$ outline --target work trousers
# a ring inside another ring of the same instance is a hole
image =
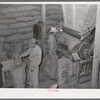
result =
[[[31,71],[32,66],[29,66],[29,83],[32,88],[38,88],[39,84],[39,78],[38,80],[39,74],[39,66],[34,67],[34,69],[35,70]]]
[[[49,66],[50,70],[50,78],[54,78],[53,79],[57,78],[57,67],[58,63],[57,65],[57,59],[55,55],[53,55],[51,51],[49,52],[50,58],[50,68]]]

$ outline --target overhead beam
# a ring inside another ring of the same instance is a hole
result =
[[[97,13],[96,26],[95,38],[94,45],[94,53],[93,62],[92,75],[91,84],[91,88],[97,88],[98,80],[98,73],[100,61],[100,5],[97,5]]]

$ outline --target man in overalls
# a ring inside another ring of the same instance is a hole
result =
[[[57,31],[56,28],[57,27],[52,27],[50,33],[48,41],[49,46],[49,50],[50,62],[50,79],[54,79],[55,81],[57,74],[57,57],[56,53],[57,47],[56,39],[55,35]]]
[[[42,51],[40,47],[36,44],[36,39],[31,39],[29,43],[30,44],[30,48],[23,54],[22,53],[21,57],[24,57],[29,55],[29,70],[30,82],[30,86],[34,88],[38,88],[39,84],[38,79],[39,70],[39,66],[41,62],[42,55]]]

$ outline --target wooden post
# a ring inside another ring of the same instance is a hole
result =
[[[94,53],[93,62],[92,75],[91,84],[91,88],[97,88],[98,80],[98,73],[100,58],[100,5],[98,5],[97,8],[97,14],[96,27],[95,37],[94,46]]]
[[[76,7],[74,3],[73,5],[73,28],[75,28],[76,22],[75,23],[76,19],[75,21],[76,13],[76,8],[74,7]]]
[[[66,14],[65,4],[62,4],[62,8],[63,14],[63,18],[65,26],[67,25]]]
[[[42,29],[43,28],[42,34],[43,46],[43,52],[45,56],[46,52],[46,6],[47,5],[43,4],[41,9],[42,11],[41,10],[42,14],[41,12],[42,15],[43,25]]]

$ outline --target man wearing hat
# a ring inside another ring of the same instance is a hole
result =
[[[29,43],[30,47],[25,53],[21,55],[21,57],[25,57],[29,55],[29,70],[30,82],[30,86],[34,88],[38,88],[38,83],[39,85],[38,78],[39,70],[39,66],[41,62],[42,52],[41,48],[36,44],[37,40],[33,38],[34,39],[31,39]]]
[[[50,78],[52,79],[56,79],[57,63],[57,57],[56,52],[57,48],[56,37],[55,36],[57,32],[56,27],[51,27],[50,33],[48,41],[49,46],[49,50],[50,62]]]

